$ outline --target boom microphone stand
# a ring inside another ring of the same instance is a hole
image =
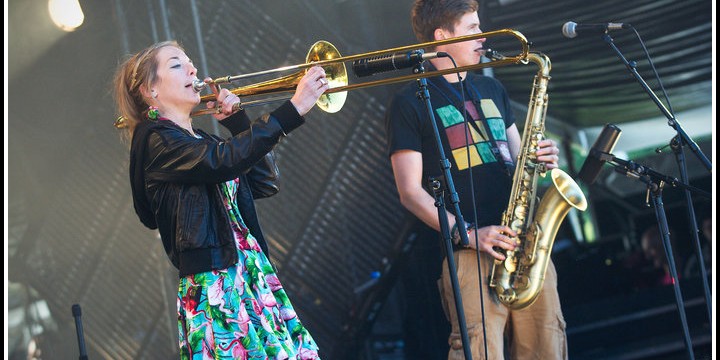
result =
[[[687,213],[693,239],[694,247],[701,273],[705,295],[705,299],[709,321],[712,323],[711,294],[708,282],[708,277],[700,244],[698,227],[692,199],[689,189],[689,183],[684,153],[682,149],[684,145],[688,146],[707,169],[708,171],[712,172],[712,165],[708,159],[702,152],[694,141],[689,137],[675,117],[662,103],[639,74],[636,68],[637,65],[635,61],[629,62],[615,45],[612,38],[606,32],[601,38],[611,47],[626,67],[640,84],[653,101],[668,120],[668,125],[674,129],[678,133],[671,142],[670,146],[674,151],[680,172],[686,200],[686,205]]]
[[[438,215],[441,237],[445,246],[445,253],[454,296],[455,306],[457,313],[465,360],[472,360],[464,313],[453,253],[450,229],[444,201],[444,191],[441,182],[437,179],[431,180],[434,192],[435,205],[438,209]],[[418,98],[425,103],[427,112],[434,131],[436,145],[440,159],[440,166],[443,172],[448,193],[455,213],[456,221],[460,229],[465,229],[465,223],[459,208],[459,198],[455,189],[450,170],[450,163],[445,155],[438,127],[434,115],[426,78],[417,79],[419,89],[417,93]],[[423,61],[413,68],[414,74],[421,74],[425,72]],[[459,231],[462,243],[467,244],[469,240],[465,231]]]
[[[600,152],[600,154],[596,154],[601,161],[606,162],[614,166],[616,171],[621,173],[627,176],[638,180],[646,184],[649,197],[652,197],[653,206],[657,220],[661,237],[673,282],[673,286],[677,305],[682,325],[685,344],[690,359],[694,359],[694,355],[690,338],[685,311],[684,303],[680,288],[679,280],[673,254],[669,236],[669,229],[662,199],[662,191],[665,184],[682,187],[686,191],[691,190],[709,196],[710,194],[704,191],[685,184],[675,179],[659,173],[650,168],[636,163],[632,161],[624,160],[616,157],[611,154]]]
[[[612,38],[606,32],[602,38],[612,48],[623,63],[648,94],[663,114],[668,120],[668,125],[676,130],[683,144],[687,144],[706,168],[710,171],[712,170],[712,165],[706,156],[702,152],[697,145],[684,130],[673,114],[668,110],[650,88],[639,73],[637,71],[637,63],[634,61],[631,62],[626,59],[614,43]]]

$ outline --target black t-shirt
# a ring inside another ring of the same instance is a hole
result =
[[[467,78],[463,80],[467,112],[463,108],[459,83],[448,83],[442,76],[427,78],[430,97],[444,152],[451,165],[451,175],[460,200],[460,209],[466,222],[474,222],[471,195],[471,168],[477,214],[477,223],[479,227],[499,224],[509,198],[513,173],[513,160],[510,153],[506,129],[515,123],[506,91],[500,82],[493,78],[478,75],[468,72]],[[423,185],[428,189],[427,179],[431,176],[441,178],[442,171],[433,128],[428,116],[425,103],[417,98],[418,85],[414,82],[406,85],[394,96],[386,113],[386,130],[389,155],[399,150],[413,150],[423,153]],[[454,212],[448,202],[447,209]]]

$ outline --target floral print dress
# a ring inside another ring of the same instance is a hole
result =
[[[239,262],[231,268],[189,275],[180,279],[177,301],[180,355],[182,359],[319,359],[317,346],[309,333],[299,320],[270,262],[244,224],[235,200],[239,179],[219,185],[234,231],[239,258]]]

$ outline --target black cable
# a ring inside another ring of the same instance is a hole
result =
[[[645,45],[643,40],[642,40],[640,35],[636,29],[631,25],[629,26],[635,34],[644,52],[650,66],[664,96],[668,107],[669,111],[673,118],[675,118],[674,110],[673,109],[669,97],[653,62]]]
[[[484,347],[484,353],[486,360],[488,357],[487,335],[486,333],[484,300],[483,293],[483,287],[481,261],[479,247],[479,240],[477,232],[478,217],[477,216],[477,207],[475,199],[475,191],[473,177],[473,172],[470,154],[470,143],[469,134],[470,124],[467,117],[468,112],[466,104],[463,80],[459,72],[456,72],[460,86],[460,90],[462,103],[463,117],[465,129],[464,129],[466,152],[469,175],[470,195],[472,200],[473,218],[473,224],[475,224],[474,238],[476,249],[476,256],[479,278],[480,301]],[[452,56],[448,54],[447,57],[452,61],[454,68],[458,68],[457,64]]]

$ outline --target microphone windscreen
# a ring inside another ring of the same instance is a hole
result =
[[[565,37],[569,38],[573,38],[577,36],[576,28],[577,24],[575,22],[569,21],[564,24],[562,28],[562,32]]]
[[[621,131],[618,127],[612,124],[606,124],[593,145],[578,175],[579,179],[587,184],[593,184],[600,172],[605,161],[601,159],[602,153],[611,154],[619,138]]]

